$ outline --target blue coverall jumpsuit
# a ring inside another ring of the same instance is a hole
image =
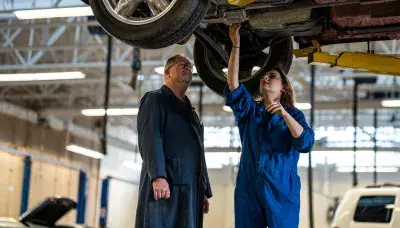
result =
[[[297,228],[299,223],[301,181],[297,173],[297,165],[300,153],[310,152],[314,144],[314,131],[307,125],[304,113],[293,107],[282,106],[304,129],[301,135],[297,138],[293,138],[284,120],[280,115],[276,114],[271,115],[266,111],[263,103],[255,101],[241,82],[239,87],[233,91],[225,88],[224,93],[226,97],[226,105],[232,109],[238,125],[242,146],[242,151],[234,196],[235,200],[235,228],[257,228],[261,227],[276,228]]]

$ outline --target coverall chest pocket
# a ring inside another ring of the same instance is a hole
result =
[[[297,173],[292,173],[290,176],[290,190],[292,194],[300,194],[301,187],[301,183],[300,178]]]
[[[190,178],[189,171],[190,167],[188,167],[188,159],[186,158],[182,158],[176,157],[178,158],[166,158],[165,162],[165,166],[167,175],[167,178],[172,185],[186,185],[190,184]]]
[[[268,135],[271,145],[273,151],[280,153],[286,153],[290,150],[291,146],[291,143],[290,132],[286,125],[275,125],[271,127],[270,132],[272,134]]]

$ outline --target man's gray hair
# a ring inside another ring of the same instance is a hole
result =
[[[166,70],[170,68],[176,61],[176,59],[181,58],[185,58],[187,57],[181,54],[176,54],[178,55],[175,55],[169,58],[166,62],[164,66],[164,70]]]

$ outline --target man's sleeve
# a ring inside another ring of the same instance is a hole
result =
[[[293,145],[295,149],[301,153],[307,153],[311,151],[313,147],[314,143],[314,132],[311,128],[307,123],[304,115],[302,111],[296,109],[291,116],[303,127],[303,131],[301,135],[297,138],[293,138]]]
[[[207,169],[205,170],[206,180],[206,188],[205,195],[207,198],[211,198],[213,196],[212,192],[209,178]]]
[[[226,98],[226,100],[225,104],[231,108],[235,117],[236,121],[239,121],[244,118],[254,114],[255,112],[256,104],[250,94],[242,83],[240,83],[238,88],[232,91],[231,92],[227,86],[224,90],[224,94]]]
[[[146,170],[152,181],[155,178],[162,177],[166,179],[167,177],[165,169],[165,162],[162,139],[163,138],[162,131],[164,122],[165,112],[159,96],[161,95],[154,93],[147,93],[143,98],[141,102],[138,114],[137,124],[138,134],[138,141],[140,153],[142,157]]]

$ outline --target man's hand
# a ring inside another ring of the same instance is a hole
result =
[[[240,36],[239,32],[241,25],[239,24],[234,24],[230,26],[229,33],[233,46],[239,47],[240,45]]]
[[[203,208],[204,214],[207,214],[209,211],[209,202],[207,197],[205,195],[204,200],[204,207]]]
[[[162,178],[156,178],[152,183],[154,195],[155,200],[161,199],[163,198],[167,199],[170,198],[170,192],[169,185],[166,179]]]

